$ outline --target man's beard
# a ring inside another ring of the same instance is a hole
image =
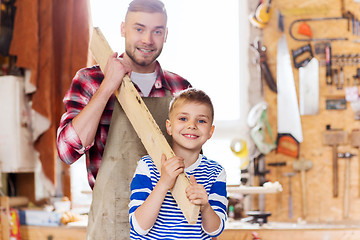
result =
[[[161,53],[162,51],[162,47],[151,59],[147,59],[141,60],[136,59],[135,54],[134,54],[128,50],[125,50],[126,53],[129,58],[135,63],[140,66],[147,66],[154,62],[158,57]]]

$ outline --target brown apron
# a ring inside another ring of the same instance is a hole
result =
[[[129,221],[128,206],[130,199],[130,184],[137,166],[137,162],[147,153],[144,147],[119,103],[115,99],[114,109],[106,144],[102,160],[96,180],[92,195],[92,202],[89,214],[87,232],[87,239],[90,240],[130,239],[130,226]],[[171,100],[171,95],[170,91],[166,91],[166,97],[158,98],[143,98],[144,102],[162,131],[169,141],[169,137],[166,133],[165,122],[168,117],[169,104]]]

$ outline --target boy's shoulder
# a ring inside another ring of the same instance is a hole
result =
[[[204,155],[201,155],[202,159],[202,164],[206,165],[208,167],[213,168],[219,170],[224,170],[224,167],[218,162],[214,160],[208,158]]]

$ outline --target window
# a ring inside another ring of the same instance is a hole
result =
[[[246,1],[232,0],[225,1],[213,0],[183,0],[179,1],[169,0],[163,0],[168,14],[168,37],[159,61],[163,68],[176,73],[188,79],[194,87],[199,88],[207,92],[212,99],[215,110],[215,132],[213,138],[204,145],[204,152],[207,157],[216,160],[225,167],[228,177],[228,184],[240,184],[240,160],[230,151],[230,143],[233,138],[246,138],[247,130],[246,124],[248,83],[249,76],[247,68],[248,62],[248,26]],[[97,0],[91,0],[93,25],[100,28],[114,50],[120,53],[124,51],[124,40],[120,35],[120,25],[123,20],[130,0],[107,0],[103,1]],[[88,181],[83,176],[78,181]]]

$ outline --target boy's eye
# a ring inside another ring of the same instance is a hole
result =
[[[202,123],[206,123],[206,121],[201,119],[197,122]]]
[[[179,120],[182,121],[186,121],[186,118],[184,117],[180,117]]]

